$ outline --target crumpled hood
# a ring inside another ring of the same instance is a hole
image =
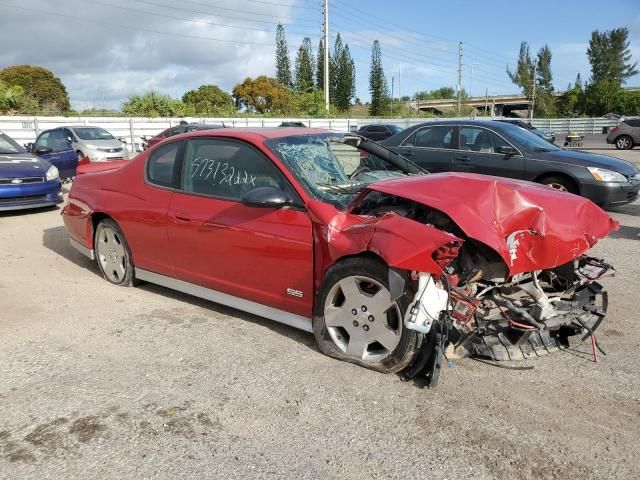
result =
[[[21,153],[17,154],[0,154],[0,178],[23,178],[44,176],[50,164],[36,156],[26,153]]]
[[[551,268],[568,262],[590,249],[610,232],[618,229],[619,224],[600,208],[587,199],[533,183],[477,174],[444,173],[401,178],[382,181],[369,185],[369,189],[409,199],[441,211],[449,216],[463,231],[467,236],[483,243],[495,250],[504,260],[511,274]]]

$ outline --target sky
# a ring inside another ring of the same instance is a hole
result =
[[[310,37],[315,50],[322,35],[323,15],[322,0],[56,0],[0,0],[0,68],[17,64],[41,65],[53,71],[67,87],[73,108],[118,108],[130,95],[152,90],[177,98],[202,84],[216,84],[228,92],[247,77],[275,74],[275,30],[278,23],[283,23],[293,66],[296,51],[304,37]],[[395,95],[412,95],[417,91],[456,85],[459,41],[463,50],[462,86],[476,96],[517,93],[519,89],[505,74],[507,65],[514,69],[521,41],[528,41],[533,54],[546,43],[552,51],[552,71],[556,90],[564,90],[579,72],[585,81],[591,75],[586,53],[591,31],[628,27],[634,61],[640,60],[640,4],[639,0],[583,1],[451,0],[329,0],[330,47],[338,31],[349,46],[356,64],[357,98],[369,100],[368,79],[372,42],[379,39],[386,78]],[[640,74],[629,80],[628,86],[640,86]]]

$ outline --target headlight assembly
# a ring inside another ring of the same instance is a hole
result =
[[[610,170],[601,168],[593,167],[587,167],[588,170],[594,178],[596,180],[600,182],[608,182],[625,183],[628,181],[626,177],[620,173]]]
[[[50,166],[46,173],[46,179],[47,181],[51,181],[55,180],[59,178],[59,172],[58,170],[54,165]]]

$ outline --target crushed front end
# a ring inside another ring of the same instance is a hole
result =
[[[458,177],[432,177],[421,181],[420,190],[415,193],[408,190],[398,191],[391,182],[376,184],[354,202],[353,214],[384,218],[394,214],[451,235],[456,239],[434,250],[431,258],[439,271],[416,268],[405,273],[407,285],[413,293],[413,303],[403,318],[405,326],[422,334],[420,353],[402,376],[433,386],[437,385],[442,365],[472,355],[495,363],[540,356],[580,341],[590,341],[596,359],[598,349],[604,354],[594,334],[605,318],[608,302],[607,293],[598,281],[615,274],[614,268],[603,260],[588,256],[587,252],[596,242],[618,226],[607,214],[589,201],[573,195],[561,195],[546,188],[515,183],[506,189],[503,183],[488,177],[473,176],[464,178],[468,190],[476,187],[475,203],[439,202],[438,208],[427,204],[427,196],[444,184],[449,191],[464,191]],[[564,202],[564,208],[557,208],[558,201]],[[481,212],[479,204],[487,210]]]

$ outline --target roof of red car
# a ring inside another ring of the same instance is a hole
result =
[[[211,130],[203,130],[182,135],[190,137],[209,136],[223,136],[241,138],[246,138],[250,136],[259,136],[265,139],[279,138],[297,135],[319,134],[332,133],[330,130],[314,128],[291,127],[255,128],[237,128],[226,128]]]

